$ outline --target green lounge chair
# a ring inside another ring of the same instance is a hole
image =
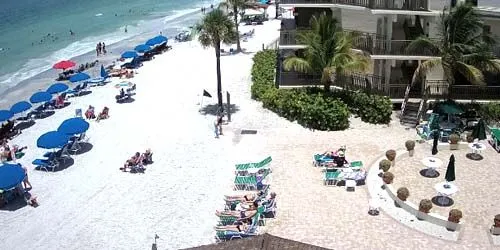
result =
[[[490,142],[491,144],[497,152],[500,152],[500,128],[498,128],[488,127],[490,131],[491,135],[491,140]]]
[[[354,161],[350,163],[350,167],[353,168],[362,168],[363,166],[363,165],[362,161]]]
[[[324,181],[324,185],[336,185],[339,180],[339,176],[341,172],[339,171],[327,171],[325,172]]]
[[[235,166],[237,171],[244,171],[249,169],[250,168],[261,168],[265,166],[271,162],[272,161],[272,157],[270,156],[260,162],[256,163],[237,164]]]
[[[228,225],[232,225],[238,218],[234,216],[230,215],[220,215],[219,218],[219,224],[217,225],[221,225],[223,226]]]

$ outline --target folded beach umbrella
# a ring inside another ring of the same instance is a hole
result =
[[[30,102],[34,104],[36,103],[40,103],[49,101],[52,99],[52,95],[50,93],[43,91],[39,91],[41,92],[37,92],[30,97]]]
[[[81,134],[87,131],[89,127],[89,123],[82,118],[78,117],[74,117],[76,118],[71,118],[64,121],[62,123],[59,127],[57,131],[64,134],[69,135]]]
[[[14,114],[16,114],[24,112],[30,109],[32,106],[29,102],[23,101],[16,103],[11,107],[10,111]]]
[[[164,36],[160,35],[155,37],[154,37],[148,40],[145,44],[149,46],[153,46],[160,45],[160,44],[168,42],[168,38]]]
[[[54,94],[66,91],[69,88],[68,85],[67,85],[63,83],[53,83],[47,90],[47,92],[51,94]]]
[[[69,81],[73,83],[82,81],[90,79],[90,76],[88,74],[84,73],[80,73],[76,74],[70,77]]]
[[[0,110],[0,122],[3,122],[8,120],[13,117],[14,114],[9,110]]]
[[[128,51],[124,52],[121,56],[121,58],[127,59],[125,58],[134,58],[138,57],[138,54],[134,51]]]
[[[70,136],[57,131],[50,131],[40,136],[37,141],[37,145],[39,148],[50,149],[60,148],[67,144],[70,138]]]
[[[0,190],[8,190],[15,187],[21,183],[24,179],[25,177],[25,173],[23,169],[20,164],[5,164],[1,166],[0,167]]]
[[[65,60],[61,61],[53,65],[53,68],[56,69],[62,69],[64,70],[75,66],[76,64],[75,62],[67,60],[68,61]]]
[[[143,53],[147,52],[151,50],[151,47],[147,45],[143,44],[137,46],[133,49],[139,53]]]

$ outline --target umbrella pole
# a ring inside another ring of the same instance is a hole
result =
[[[201,98],[200,105],[199,113],[200,112],[202,111],[203,103],[203,99],[204,99],[202,94]]]

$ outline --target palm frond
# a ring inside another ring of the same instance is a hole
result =
[[[441,58],[436,58],[438,59],[428,60],[426,61],[421,63],[416,69],[412,78],[412,85],[418,81],[419,81],[423,80],[428,73],[433,70],[436,66],[441,65],[442,65],[442,61]]]
[[[441,53],[441,49],[436,41],[431,39],[427,37],[421,36],[409,43],[406,49],[406,51],[411,52],[409,53],[419,52],[424,50],[430,51],[434,53],[439,54]]]
[[[294,71],[305,73],[311,73],[312,69],[310,62],[303,58],[293,56],[285,59],[283,63],[283,66],[285,70],[289,71],[293,70]]]
[[[227,43],[231,43],[235,41],[237,35],[234,24],[229,17],[224,14],[221,9],[215,9],[208,13],[203,19],[199,27],[199,42],[205,47],[211,46],[216,47],[220,46],[220,42]]]
[[[456,70],[461,74],[471,83],[477,85],[485,85],[483,73],[477,68],[471,65],[461,62],[457,62],[456,65]]]

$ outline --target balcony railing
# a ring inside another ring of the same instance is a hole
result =
[[[353,47],[367,52],[373,55],[395,55],[418,56],[434,56],[437,54],[425,49],[421,49],[414,51],[407,51],[407,47],[413,41],[409,40],[387,40],[382,37],[375,34],[363,33],[354,39],[353,43]],[[293,45],[301,45],[298,39],[299,33],[303,32],[307,32],[307,30],[296,30],[292,31],[281,31],[280,36],[280,46]]]
[[[383,76],[356,74],[337,77],[332,74],[333,86],[351,90],[357,90],[375,94],[384,95],[394,99],[403,99],[405,96],[406,84],[402,84],[390,82],[387,88],[385,85],[385,81]],[[455,85],[450,88],[446,81],[434,81],[428,80],[425,85],[429,88],[429,99],[445,99],[449,98],[453,99],[470,100],[495,100],[500,99],[500,86],[485,86],[463,85]],[[321,86],[321,76],[294,72],[289,72],[281,71],[279,75],[279,86]],[[410,92],[410,98],[422,98],[423,94],[419,91],[415,92]]]
[[[280,4],[332,4],[349,5],[369,8],[372,9],[380,9],[399,10],[422,11],[426,11],[428,4],[428,0],[405,0],[407,1],[399,0],[280,0]]]

